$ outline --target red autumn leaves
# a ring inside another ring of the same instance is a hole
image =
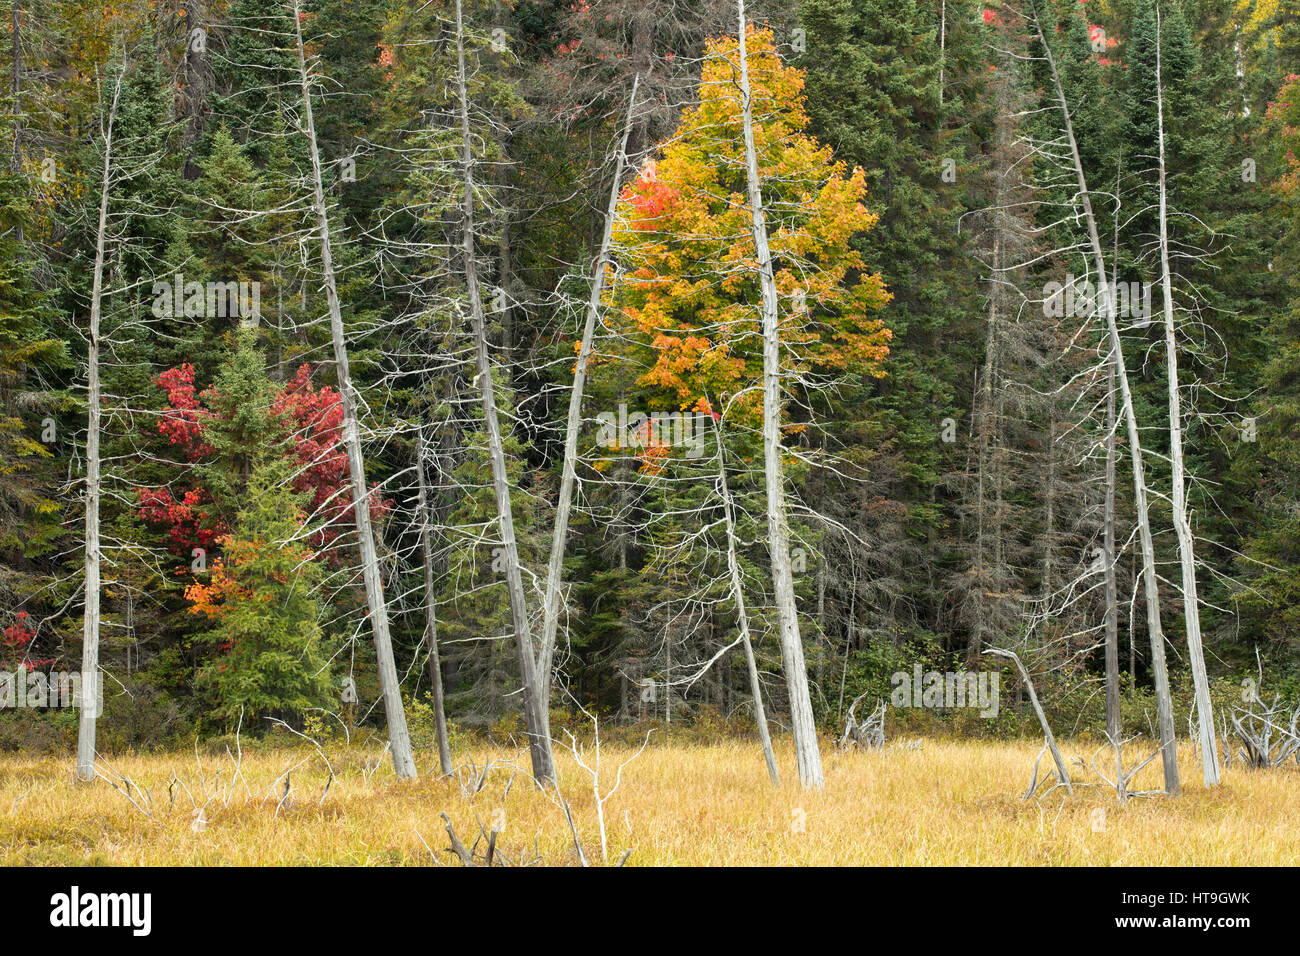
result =
[[[326,548],[345,528],[352,506],[346,454],[341,442],[342,406],[338,392],[329,386],[312,387],[310,366],[302,365],[291,380],[276,389],[268,411],[272,426],[271,441],[293,457],[293,489],[309,496],[305,504],[318,526],[312,540],[317,549]],[[194,548],[210,549],[229,533],[235,507],[220,505],[200,477],[187,488],[158,487],[140,489],[137,514],[148,523],[165,529],[171,552],[188,558]],[[189,363],[162,372],[155,380],[165,393],[167,403],[157,423],[158,431],[201,476],[205,465],[211,466],[216,452],[210,438],[228,419],[215,387],[199,392],[194,384],[195,370]],[[377,497],[372,504],[372,513],[377,516],[387,510],[387,504]]]

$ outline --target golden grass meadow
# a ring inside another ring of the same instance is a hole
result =
[[[1022,799],[1040,743],[927,739],[870,753],[836,751],[832,741],[822,740],[827,786],[820,794],[799,791],[789,740],[778,740],[784,783],[771,787],[757,743],[731,739],[714,743],[652,742],[623,769],[617,790],[603,801],[604,853],[591,778],[564,747],[557,747],[561,787],[587,862],[649,866],[712,865],[1008,865],[1053,866],[1292,865],[1300,858],[1300,830],[1294,826],[1300,771],[1294,765],[1269,771],[1227,768],[1222,786],[1211,793],[1189,778],[1181,798],[1135,798],[1121,806],[1089,766],[1096,742],[1063,740],[1062,749],[1078,785],[1072,797],[1060,789],[1036,799]],[[278,746],[244,751],[240,757],[206,751],[112,758],[100,765],[106,778],[89,785],[74,785],[71,758],[0,756],[0,865],[460,865],[440,814],[446,815],[478,862],[486,856],[487,832],[499,827],[493,855],[497,864],[581,865],[569,823],[556,797],[536,790],[526,772],[527,754],[485,743],[457,751],[458,777],[398,782],[381,747]],[[599,768],[602,797],[614,786],[619,765],[636,755],[637,745],[602,743]],[[1139,788],[1158,787],[1158,760],[1142,771]],[[1194,751],[1184,744],[1179,763],[1195,768]],[[419,755],[422,772],[437,761],[426,751]],[[1142,745],[1134,743],[1127,752],[1137,759]],[[589,740],[584,761],[595,765]]]

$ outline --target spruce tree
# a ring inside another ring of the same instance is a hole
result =
[[[302,719],[310,710],[330,706],[333,693],[328,651],[320,623],[321,610],[318,590],[322,575],[318,562],[303,541],[304,495],[292,491],[290,462],[282,458],[268,458],[249,475],[248,493],[230,534],[222,539],[223,557],[214,565],[210,583],[190,586],[191,613],[203,614],[214,622],[211,629],[202,633],[201,640],[214,650],[211,659],[198,670],[196,688],[214,701],[211,713],[232,730],[241,719],[249,727],[259,718]]]

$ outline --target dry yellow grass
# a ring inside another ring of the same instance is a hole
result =
[[[1294,765],[1274,771],[1227,770],[1221,787],[1209,793],[1192,778],[1182,799],[1136,799],[1121,807],[1104,787],[1082,788],[1069,798],[1060,789],[1043,800],[1021,800],[1039,744],[926,740],[919,751],[895,747],[876,754],[839,754],[825,744],[826,791],[804,794],[790,778],[776,791],[768,784],[760,751],[748,741],[650,746],[624,770],[621,787],[604,806],[611,862],[631,848],[630,865],[1213,865],[1291,865],[1300,857],[1300,830],[1294,826],[1300,775]],[[70,759],[0,757],[0,864],[218,865],[429,864],[431,847],[442,861],[455,866],[439,814],[446,811],[463,838],[504,820],[500,846],[511,859],[538,854],[544,863],[576,863],[568,826],[561,811],[520,772],[505,793],[514,765],[526,768],[526,756],[494,747],[495,766],[478,794],[468,794],[456,780],[395,781],[387,759],[366,779],[379,749],[326,750],[338,776],[320,802],[328,771],[310,747],[244,752],[241,781],[232,781],[233,762],[223,756],[181,754],[115,758],[109,764],[150,793],[153,809],[148,817],[101,779],[91,786],[73,786]],[[599,863],[601,852],[590,779],[563,749],[557,749],[562,785],[587,854]],[[615,771],[636,749],[606,744],[602,749],[602,793],[612,785]],[[284,784],[274,782],[284,769],[302,760],[285,805],[277,808]],[[186,790],[170,783],[175,774],[201,804],[213,796],[200,826]],[[1065,742],[1067,760],[1091,758],[1092,743]],[[1199,766],[1189,748],[1182,749],[1184,775],[1199,778]],[[779,753],[786,777],[794,775],[792,749]],[[1143,771],[1141,785],[1154,787],[1158,761]],[[484,747],[458,756],[483,763]],[[1093,783],[1097,776],[1076,766],[1072,772]],[[266,801],[246,797],[270,786]]]

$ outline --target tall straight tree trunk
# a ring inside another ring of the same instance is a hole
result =
[[[1120,747],[1122,731],[1119,692],[1118,625],[1118,598],[1115,551],[1116,460],[1117,456],[1116,441],[1115,376],[1112,362],[1108,375],[1104,521],[1103,541],[1105,566],[1105,706],[1107,735],[1115,749],[1117,762],[1117,786],[1123,788],[1122,752]]]
[[[182,140],[185,157],[182,169],[186,180],[195,180],[203,173],[194,158],[205,126],[205,115],[213,84],[212,71],[208,60],[207,41],[196,42],[195,31],[202,30],[205,38],[210,15],[205,0],[185,0],[185,17],[184,22],[186,49],[184,57],[184,99],[183,114],[186,120]]]
[[[1204,658],[1200,623],[1194,540],[1187,511],[1185,470],[1181,421],[1179,376],[1168,237],[1166,164],[1163,104],[1160,12],[1156,3],[1157,34],[1156,43],[1156,81],[1159,171],[1158,176],[1159,240],[1167,367],[1173,516],[1180,558],[1185,624],[1190,664],[1193,679],[1203,767],[1203,780],[1206,787],[1218,785],[1220,778],[1213,710]]]
[[[780,341],[777,291],[769,246],[754,139],[752,109],[746,50],[746,20],[743,0],[738,0],[740,81],[747,187],[762,295],[763,359],[763,442],[768,533],[778,625],[791,713],[791,722],[800,781],[805,788],[822,788],[824,781],[800,633],[789,550],[789,534],[785,504],[781,437],[782,403]]]
[[[330,320],[336,370],[343,416],[343,439],[348,459],[353,507],[360,555],[390,744],[395,771],[399,779],[411,779],[418,776],[412,753],[392,647],[386,603],[370,518],[369,498],[341,311],[334,272],[329,222],[322,181],[321,166],[311,103],[310,85],[303,44],[298,0],[294,0],[294,23],[303,102],[303,117],[311,158],[313,197],[321,246],[321,261]]]
[[[1148,627],[1152,651],[1152,663],[1165,785],[1168,794],[1176,797],[1180,792],[1175,733],[1163,635],[1160,619],[1158,583],[1150,525],[1146,483],[1140,436],[1125,364],[1116,315],[1116,298],[1113,292],[1102,297],[1111,347],[1111,361],[1120,387],[1122,411],[1126,422],[1134,484],[1134,504],[1138,522]],[[1060,79],[1055,57],[1047,40],[1036,4],[1031,0],[1035,28],[1049,66],[1054,90],[1060,109],[1079,191],[1078,199],[1084,213],[1093,264],[1099,280],[1104,281],[1107,275],[1099,234],[1068,105]]]
[[[982,374],[983,380],[976,391],[979,410],[976,417],[978,452],[976,480],[976,526],[974,595],[976,603],[976,612],[967,652],[967,666],[973,668],[982,653],[986,621],[986,597],[990,589],[986,573],[986,483],[991,463],[989,459],[990,429],[997,426],[989,422],[992,415],[992,385],[995,363],[997,308],[997,288],[991,288],[985,346],[986,350]],[[996,276],[1000,261],[1000,237],[994,239],[993,260],[993,275]],[[998,207],[1001,207],[1001,194],[999,190]]]
[[[464,187],[463,212],[463,251],[466,282],[476,349],[477,373],[483,408],[513,624],[520,667],[526,730],[528,734],[533,776],[540,785],[548,786],[556,780],[549,730],[546,694],[539,684],[512,513],[511,491],[506,465],[487,344],[487,336],[478,278],[474,231],[473,199],[474,195],[473,162],[469,117],[461,0],[456,0],[456,34]]]
[[[727,560],[729,577],[737,614],[738,626],[746,660],[756,722],[770,779],[774,785],[780,786],[780,777],[765,714],[760,680],[750,634],[749,623],[737,553],[733,504],[726,472],[724,447],[720,419],[714,421],[718,452],[718,485],[723,504],[725,529],[727,538]]]
[[[989,280],[989,299],[984,361],[975,393],[975,405],[978,410],[974,416],[978,454],[976,466],[976,525],[974,594],[976,611],[967,650],[967,667],[974,669],[983,651],[984,635],[989,630],[987,598],[991,589],[986,557],[988,546],[987,484],[992,478],[995,435],[1000,429],[1001,422],[994,412],[994,379],[999,373],[997,360],[1000,340],[1000,292],[1004,206],[1008,169],[1000,164],[994,171],[995,183],[992,264]],[[996,145],[999,161],[1007,144],[1008,132],[1003,124],[998,124]],[[1000,106],[1005,106],[1006,89],[1005,85],[999,89]],[[1001,535],[1000,514],[994,534]]]
[[[600,248],[593,269],[592,284],[568,408],[561,480],[546,582],[542,640],[537,671],[545,694],[549,697],[552,664],[557,635],[559,614],[559,595],[563,574],[563,562],[575,480],[578,436],[581,424],[581,405],[603,290],[619,193],[626,160],[626,148],[631,131],[639,79],[638,75],[634,79],[626,124],[617,153]]]
[[[91,781],[95,778],[96,726],[100,698],[99,663],[100,596],[101,581],[99,523],[101,400],[99,357],[101,312],[105,255],[107,211],[110,189],[113,131],[126,66],[125,57],[116,79],[106,126],[103,153],[103,172],[96,238],[96,251],[93,269],[88,341],[88,373],[84,558],[85,592],[83,627],[83,645],[76,775],[81,782]]]
[[[453,768],[449,745],[445,710],[444,691],[437,632],[437,613],[435,605],[434,570],[431,528],[432,518],[426,480],[426,456],[427,446],[423,425],[417,428],[417,447],[418,507],[425,594],[425,640],[428,646],[428,668],[433,697],[436,739],[441,770],[444,775],[449,775]]]
[[[1116,497],[1117,461],[1115,389],[1116,385],[1114,356],[1109,359],[1106,417],[1106,448],[1103,544],[1105,565],[1104,597],[1105,601],[1105,698],[1107,735],[1115,750],[1116,764],[1116,782],[1119,798],[1124,800],[1124,777],[1122,757],[1122,728],[1119,693],[1118,604],[1116,560]],[[1111,288],[1115,289],[1118,278],[1118,248],[1119,214],[1114,218]],[[1120,190],[1120,171],[1117,165],[1116,197]]]

